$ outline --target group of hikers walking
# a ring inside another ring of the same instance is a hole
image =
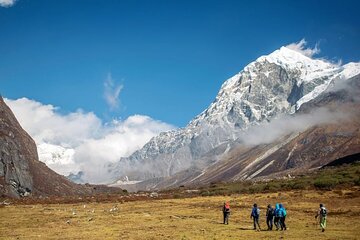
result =
[[[285,207],[281,204],[276,203],[275,208],[274,208],[269,204],[266,211],[266,218],[267,230],[269,231],[273,230],[273,226],[274,224],[277,230],[287,230],[286,223],[285,224],[287,213]],[[326,223],[327,211],[324,205],[320,203],[320,207],[316,214],[315,218],[319,218],[319,222],[323,233],[326,227]],[[252,217],[254,226],[254,230],[261,231],[261,228],[259,222],[260,214],[260,210],[255,202],[251,211],[250,219]],[[230,211],[230,206],[228,202],[225,202],[222,209],[223,213],[223,223],[228,225],[229,221]]]
[[[277,202],[274,209],[270,204],[267,206],[266,215],[266,221],[268,228],[267,230],[273,230],[273,225],[275,225],[277,231],[278,230],[286,230],[286,224],[285,222],[287,213],[285,207],[280,203],[279,205]]]
[[[273,223],[276,227],[276,230],[286,230],[286,226],[285,222],[286,216],[287,215],[286,210],[282,204],[276,204],[276,205],[274,209],[270,204],[267,206],[266,215],[266,221],[268,228],[267,230],[272,230],[273,228]],[[260,214],[260,210],[257,205],[256,202],[253,206],[250,217],[253,219],[254,229],[255,230],[260,231],[261,229],[259,222]]]

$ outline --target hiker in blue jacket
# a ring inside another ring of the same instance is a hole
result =
[[[254,230],[260,231],[261,229],[259,224],[260,210],[257,206],[256,202],[253,206],[251,213],[250,219],[251,218],[253,218],[254,226]],[[257,228],[258,225],[258,230]]]
[[[280,210],[280,222],[281,230],[287,230],[285,220],[286,220],[286,216],[287,214],[286,210],[282,204],[280,202],[279,206]]]
[[[274,213],[274,223],[276,227],[276,230],[279,230],[280,226],[280,217],[281,215],[279,205],[280,204],[276,203]]]

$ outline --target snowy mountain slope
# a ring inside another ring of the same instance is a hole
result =
[[[295,114],[284,116],[285,118],[279,118],[269,123],[265,123],[247,130],[258,138],[258,142],[250,144],[249,139],[241,137],[230,144],[218,146],[207,153],[207,158],[218,154],[216,152],[226,152],[220,160],[202,169],[187,169],[176,173],[168,177],[154,178],[126,187],[129,191],[162,189],[167,188],[174,188],[184,185],[190,188],[221,181],[226,182],[243,180],[281,178],[296,174],[302,174],[325,165],[334,160],[342,157],[359,153],[360,145],[360,74],[344,82],[338,81],[315,99],[303,104]],[[267,135],[273,135],[272,141],[264,141]],[[275,134],[280,129],[284,129],[282,134]],[[310,120],[315,120],[316,124],[308,124]],[[257,128],[263,131],[253,131]],[[286,128],[285,124],[291,126]]]
[[[214,181],[232,181],[242,179],[265,178],[271,178],[277,176],[287,176],[287,174],[299,173],[303,173],[311,169],[321,167],[334,160],[349,155],[358,153],[360,148],[360,101],[359,97],[360,91],[360,74],[345,81],[348,83],[340,88],[332,87],[314,99],[304,104],[300,109],[293,117],[299,121],[302,116],[314,116],[319,113],[319,109],[328,109],[330,114],[320,120],[316,126],[306,127],[301,132],[293,132],[286,136],[276,139],[269,144],[260,144],[250,149],[246,149],[240,144],[236,147],[220,162],[216,165],[212,165],[196,182],[191,184],[207,183]],[[187,184],[184,181],[180,184]]]
[[[239,137],[242,131],[253,125],[264,121],[268,121],[281,114],[292,114],[303,104],[318,96],[336,79],[347,78],[360,73],[360,63],[351,63],[341,66],[318,59],[312,59],[286,47],[282,47],[269,55],[263,56],[246,66],[241,72],[224,82],[214,102],[209,107],[190,122],[185,128],[174,131],[165,132],[153,138],[142,148],[127,158],[123,158],[117,163],[109,166],[110,177],[114,180],[127,176],[131,180],[136,181],[150,179],[156,177],[166,177],[187,169],[202,169],[214,163],[221,158],[223,152],[218,152],[210,158],[203,158],[207,153],[218,146],[230,143]]]

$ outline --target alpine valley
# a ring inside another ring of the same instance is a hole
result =
[[[262,179],[282,177],[296,174],[300,174],[327,164],[336,159],[360,152],[360,69],[360,63],[337,64],[321,59],[314,59],[287,47],[282,47],[268,55],[262,56],[248,65],[240,72],[223,83],[219,92],[210,106],[192,120],[185,128],[164,132],[153,138],[141,148],[129,156],[107,165],[109,185],[124,188],[131,191],[173,188],[183,185],[191,186],[220,181],[235,181],[243,179]],[[38,147],[40,160],[47,162],[70,159],[74,156],[74,150],[43,144]],[[73,181],[80,182],[83,172],[69,176]]]

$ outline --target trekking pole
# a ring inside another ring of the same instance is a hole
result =
[[[316,215],[315,219],[315,223],[314,224],[317,231],[318,229],[319,221],[318,217],[320,217]]]

